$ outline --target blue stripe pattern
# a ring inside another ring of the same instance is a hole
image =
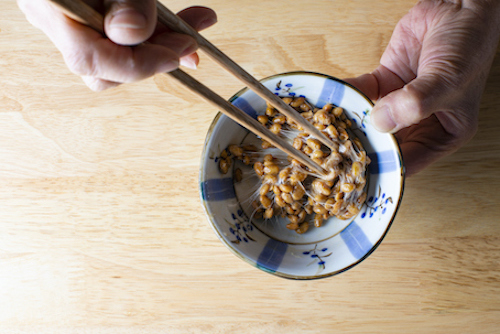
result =
[[[201,191],[203,200],[208,201],[221,201],[229,199],[235,198],[236,196],[233,184],[233,178],[223,178],[221,179],[210,179],[205,181],[201,183]]]
[[[275,272],[279,267],[283,259],[286,252],[288,246],[287,244],[273,239],[269,239],[266,244],[259,257],[257,261],[257,264],[259,267],[268,271]]]
[[[350,252],[356,259],[360,259],[364,256],[370,251],[373,246],[366,236],[361,228],[357,225],[355,221],[352,221],[340,234],[344,242],[347,246]]]
[[[368,167],[371,174],[378,174],[390,172],[396,170],[398,167],[398,163],[394,151],[388,150],[389,151],[376,152],[368,154],[368,155],[371,160],[371,162]]]
[[[256,119],[258,115],[257,114],[256,110],[243,98],[241,97],[237,97],[233,102],[232,100],[232,104],[246,113],[250,116]]]
[[[330,103],[339,106],[344,96],[345,90],[345,86],[339,82],[334,80],[326,80],[318,100],[318,105],[316,106],[322,108],[325,104]]]

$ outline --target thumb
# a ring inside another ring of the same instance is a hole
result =
[[[157,15],[156,8],[156,0],[109,0],[105,1],[106,7],[106,11],[104,27],[107,37],[117,44],[124,45],[134,45],[139,44],[147,40],[154,32],[156,25],[156,19]]]
[[[444,100],[449,98],[451,90],[447,89],[443,81],[435,76],[420,76],[410,82],[403,87],[388,94],[377,102],[371,112],[371,122],[376,129],[382,132],[389,132],[394,133],[402,129],[418,123],[422,120],[430,116],[435,112],[439,110]]]

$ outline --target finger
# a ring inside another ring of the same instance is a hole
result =
[[[192,69],[196,69],[199,59],[195,52],[198,46],[195,40],[191,37],[187,35],[178,33],[170,32],[166,32],[155,36],[150,39],[150,42],[156,45],[160,45],[165,47],[173,51],[177,54],[180,59],[180,64]]]
[[[85,76],[82,77],[82,78],[85,84],[92,90],[97,92],[112,88],[117,86],[121,84],[118,82],[109,81],[93,77]]]
[[[380,66],[371,73],[362,75],[355,78],[348,78],[344,80],[361,91],[373,101],[375,101],[387,95],[387,94],[404,86],[405,82],[397,75],[381,64]]]
[[[176,14],[178,16],[196,30],[199,31],[203,30],[211,26],[217,22],[217,17],[216,13],[211,9],[206,7],[196,6],[192,6],[194,7],[189,7],[181,11]],[[166,32],[172,31],[171,29],[159,22],[158,23],[154,34],[160,34]]]
[[[217,17],[215,12],[211,8],[197,6],[184,9],[177,14],[181,18],[187,23],[192,26],[195,30],[200,31],[211,26],[217,22]],[[191,37],[183,34],[175,34],[165,27],[163,26],[157,28],[156,34],[148,41],[171,48],[181,43],[187,43],[181,39],[191,39]],[[195,52],[197,47],[193,38],[193,47],[188,49],[183,49],[182,53],[179,53],[180,61],[180,65],[184,66],[191,69],[196,69],[199,62],[199,55]]]
[[[410,177],[420,172],[433,163],[439,160],[443,155],[442,153],[433,150],[419,142],[408,142],[400,145],[401,151],[402,152],[405,169],[405,176]]]
[[[373,109],[371,113],[371,120],[374,127],[383,132],[389,132],[394,133],[401,129],[418,123],[440,109],[442,105],[442,101],[449,99],[452,92],[449,91],[439,77],[434,75],[421,75],[406,85],[402,88],[392,92],[378,101]]]
[[[422,170],[439,159],[456,151],[471,139],[472,139],[477,131],[477,123],[473,120],[467,120],[454,129],[447,124],[451,124],[452,120],[446,120],[446,118],[457,119],[456,114],[452,113],[443,113],[437,112],[426,118],[417,124],[403,129],[394,134],[400,144],[404,162],[407,170],[407,175],[412,175]],[[460,112],[458,109],[454,112]]]
[[[446,153],[433,150],[427,146],[419,142],[408,142],[400,145],[401,151],[402,152],[405,169],[405,176],[410,177],[418,173],[445,156],[453,152]]]
[[[104,21],[105,34],[114,42],[121,45],[134,45],[139,44],[147,40],[153,33],[156,26],[157,14],[155,0],[105,0],[106,13]]]
[[[193,6],[195,7],[190,7],[183,10],[177,13],[178,16],[182,18],[182,19],[196,30],[199,31],[203,30],[211,26],[217,22],[217,16],[215,12],[211,9],[206,7],[198,6]]]
[[[367,74],[364,74],[354,78],[347,78],[343,80],[350,84],[365,94],[370,100],[374,101],[379,98],[379,83],[376,77],[371,73]]]
[[[70,19],[58,11],[54,10],[52,6],[46,7],[54,12],[50,24],[45,26],[49,36],[61,52],[67,65],[71,71],[81,76],[96,78],[94,82],[88,84],[92,89],[99,90],[116,85],[108,82],[131,82],[143,79],[158,73],[171,71],[179,67],[179,58],[180,56],[184,65],[194,68],[199,61],[197,56],[194,52],[197,46],[193,38],[184,34],[181,38],[175,38],[172,44],[167,46],[149,43],[133,47],[121,46],[102,36],[93,30]],[[182,12],[190,23],[199,29],[211,22],[217,21],[214,12],[206,8],[191,8]],[[196,14],[200,16],[196,20]]]
[[[89,76],[99,78],[104,80],[124,83],[138,81],[151,76],[157,73],[169,72],[179,67],[179,63],[178,54],[174,51],[159,45],[149,44],[142,44],[136,47],[130,48],[124,48],[104,39],[97,42],[88,50],[80,50],[77,55],[71,54],[67,54],[65,58],[69,68],[75,73],[81,76]]]
[[[419,172],[439,159],[456,151],[463,143],[467,141],[470,136],[463,137],[454,135],[447,132],[435,114],[423,120],[418,124],[398,131],[395,135],[400,145],[407,176],[411,176]],[[475,133],[472,129],[470,133]]]
[[[183,57],[193,53],[197,50],[198,46],[194,38],[190,36],[183,34],[172,32],[167,32],[154,36],[148,41],[156,45],[163,46],[171,50],[179,56],[177,57]]]
[[[98,33],[74,21],[70,21],[66,23],[69,29],[62,29],[59,37],[56,42],[62,53],[67,64],[71,71],[81,76],[88,76],[116,82],[131,82],[141,80],[157,73],[172,71],[179,66],[179,56],[192,52],[196,49],[196,42],[189,36],[178,34],[173,38],[174,42],[168,47],[151,43],[130,47],[121,46],[103,37]]]

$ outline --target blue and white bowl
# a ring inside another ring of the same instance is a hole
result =
[[[201,199],[208,218],[219,239],[239,257],[257,268],[281,277],[296,279],[313,279],[327,277],[346,271],[367,258],[380,244],[393,222],[402,198],[404,182],[404,169],[398,144],[392,135],[376,131],[370,123],[370,114],[373,104],[367,97],[348,84],[331,76],[307,72],[292,72],[275,75],[261,80],[262,84],[280,96],[304,96],[314,105],[320,108],[327,103],[342,107],[353,124],[352,131],[361,141],[371,160],[367,174],[367,200],[358,215],[349,221],[331,218],[319,228],[314,227],[300,235],[272,221],[251,219],[251,202],[248,198],[256,191],[258,179],[249,177],[238,183],[233,182],[233,169],[222,175],[217,166],[221,151],[231,144],[239,144],[255,141],[254,135],[221,113],[216,116],[208,132],[202,157],[200,176]],[[253,117],[265,112],[267,103],[246,87],[229,99],[232,103]]]

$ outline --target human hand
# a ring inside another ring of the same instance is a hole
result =
[[[497,47],[500,36],[500,2],[493,0],[471,0],[455,1],[421,0],[409,13],[400,20],[382,57],[378,68],[373,73],[346,80],[376,102],[371,114],[371,120],[374,126],[381,131],[394,133],[400,145],[408,176],[415,174],[440,158],[455,151],[473,137],[476,131],[480,101],[486,81]]]
[[[197,42],[190,36],[173,32],[157,23],[156,0],[84,0],[104,16],[104,28],[107,38],[92,29],[69,18],[59,11],[54,5],[44,0],[16,0],[30,23],[44,32],[61,52],[69,69],[83,78],[88,87],[95,91],[99,91],[124,83],[138,81],[158,73],[171,71],[177,68],[180,64],[194,69],[199,61],[196,51]],[[202,7],[190,7],[177,14],[196,30],[201,30],[214,24],[217,20],[215,12],[210,9]],[[145,41],[150,42],[141,45]]]

